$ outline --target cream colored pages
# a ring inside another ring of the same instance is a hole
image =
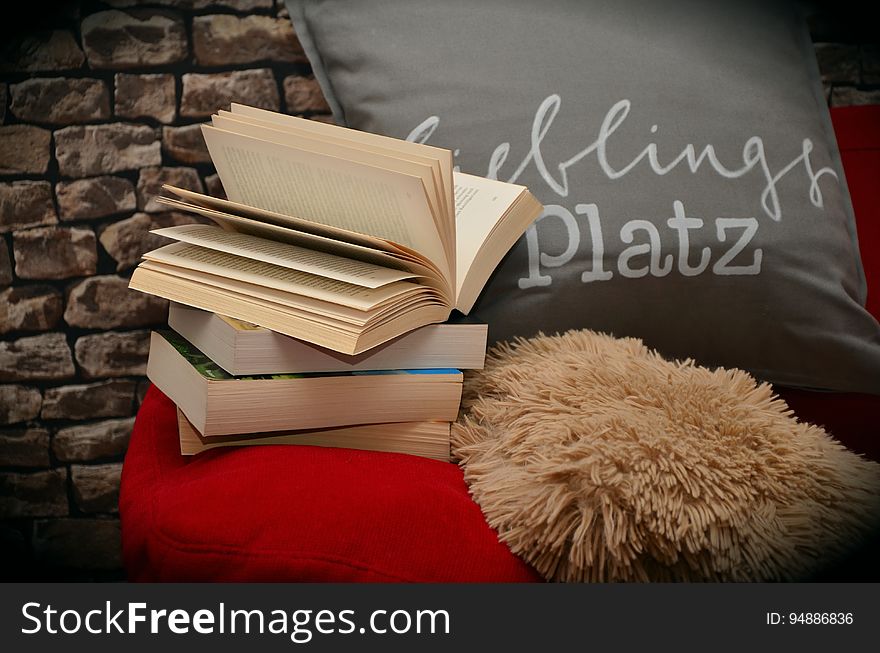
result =
[[[446,297],[449,305],[453,303],[452,290],[437,271],[426,266],[424,259],[417,259],[402,250],[393,254],[384,251],[268,223],[184,202],[173,198],[159,197],[156,201],[174,208],[195,213],[210,219],[227,231],[237,232],[326,252],[335,255],[362,261],[387,268],[405,271],[421,279],[423,283],[436,289]]]
[[[217,113],[221,116],[233,116],[238,119],[252,120],[264,125],[273,124],[292,133],[305,134],[328,141],[353,144],[368,148],[373,151],[430,165],[438,191],[444,220],[441,227],[451,254],[455,244],[455,223],[448,218],[454,215],[453,178],[453,158],[450,150],[332,125],[288,115],[233,103],[229,112],[221,110]]]
[[[212,159],[227,195],[232,201],[261,208],[398,242],[423,254],[448,274],[448,262],[420,179],[343,159],[301,150],[203,125],[202,130]]]
[[[404,292],[416,285],[403,281],[394,283],[375,289],[364,288],[282,267],[184,243],[175,243],[147,253],[143,258],[181,267],[193,269],[258,285],[365,310]]]
[[[365,247],[392,252],[401,251],[402,246],[397,246],[387,240],[319,223],[242,204],[228,200],[213,197],[164,183],[162,187],[183,200],[197,206],[239,216],[258,221],[328,238],[349,242]],[[166,201],[170,198],[158,198],[157,202]]]
[[[479,177],[459,172],[454,172],[457,243],[457,263],[456,296],[460,294],[462,286],[469,270],[475,259],[480,248],[490,235],[506,212],[525,188],[520,186]]]
[[[396,267],[403,270],[409,260],[387,252],[325,236],[304,232],[293,228],[285,227],[185,202],[174,198],[158,197],[156,201],[175,209],[191,212],[210,219],[227,231],[233,231],[316,249],[337,255],[360,260],[385,267]]]
[[[232,114],[251,117],[311,132],[322,137],[338,139],[343,138],[354,142],[379,148],[384,148],[402,155],[435,160],[439,163],[439,171],[444,191],[444,201],[447,213],[451,213],[454,203],[453,190],[454,186],[453,173],[453,156],[450,150],[352,129],[297,117],[239,104],[233,102],[230,108]]]
[[[321,252],[263,238],[226,231],[218,227],[197,224],[177,226],[151,231],[162,236],[212,249],[293,269],[359,286],[375,288],[397,281],[412,279],[415,275]]]
[[[148,260],[142,263],[139,268],[161,273],[164,275],[195,282],[201,285],[217,288],[249,299],[272,303],[297,314],[302,318],[314,320],[322,317],[361,327],[367,323],[370,319],[384,310],[382,306],[365,310],[357,309],[277,290],[272,288],[260,287],[245,282],[200,271],[171,266],[161,262]]]
[[[231,132],[260,139],[268,142],[281,144],[301,150],[335,157],[409,176],[418,177],[422,182],[435,227],[439,231],[446,220],[440,200],[441,192],[435,181],[431,165],[422,161],[415,161],[360,147],[355,144],[332,139],[318,138],[307,132],[295,132],[287,131],[280,125],[272,123],[267,124],[258,120],[249,120],[224,112],[219,115],[212,116],[212,126]]]

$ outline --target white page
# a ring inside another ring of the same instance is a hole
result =
[[[509,208],[525,188],[522,186],[505,183],[459,172],[454,172],[455,188],[456,220],[457,241],[456,245],[457,263],[456,296],[460,292],[462,285],[479,250]]]
[[[259,121],[263,124],[271,123],[297,133],[309,133],[324,139],[331,139],[337,142],[346,141],[389,153],[415,161],[430,162],[440,194],[440,199],[445,220],[444,227],[444,238],[448,239],[451,250],[455,246],[455,223],[447,218],[454,216],[453,177],[453,159],[452,152],[446,149],[324,123],[239,104],[232,103],[230,112],[219,110],[218,115],[230,115],[238,118]]]
[[[447,219],[442,206],[439,202],[442,194],[436,183],[431,165],[423,161],[416,161],[386,152],[379,152],[337,139],[318,138],[313,134],[302,131],[295,132],[285,131],[282,125],[255,120],[249,121],[222,111],[221,115],[212,116],[212,123],[215,127],[231,132],[292,147],[299,150],[332,156],[406,175],[419,177],[422,181],[435,226],[438,231],[443,228]]]
[[[316,320],[316,316],[322,317],[361,328],[375,315],[382,311],[381,307],[368,310],[356,309],[271,288],[253,285],[245,282],[200,271],[173,266],[160,262],[147,260],[138,267],[161,273],[165,275],[228,291],[240,296],[275,303],[288,310],[295,311],[303,319]],[[225,319],[234,319],[225,316],[221,316]]]
[[[197,224],[171,227],[153,230],[152,233],[196,245],[266,262],[360,286],[375,288],[396,281],[414,278],[412,274],[322,252],[263,238],[226,231],[218,227]]]
[[[382,238],[405,245],[423,254],[448,274],[448,262],[427,201],[421,179],[325,155],[304,151],[203,125],[202,130],[212,159],[229,198],[233,201]]]
[[[356,308],[366,310],[405,292],[415,285],[404,281],[393,283],[377,289],[369,289],[309,274],[184,243],[176,243],[145,254],[145,259],[197,270],[254,284]]]
[[[444,194],[443,200],[449,212],[454,203],[453,194],[454,181],[452,176],[453,166],[453,156],[450,150],[425,144],[408,141],[391,137],[301,118],[232,102],[230,109],[230,113],[262,120],[311,132],[326,138],[344,139],[378,148],[383,148],[418,158],[433,159],[439,162],[439,171]],[[220,111],[221,116],[226,112]]]
[[[227,231],[233,231],[316,249],[337,255],[364,261],[385,267],[401,269],[409,263],[410,258],[380,250],[326,236],[301,231],[291,227],[286,227],[182,201],[175,198],[157,197],[156,201],[176,209],[194,213],[210,219]]]
[[[447,296],[449,305],[453,302],[449,289],[439,272],[428,266],[425,259],[416,257],[407,251],[398,248],[392,253],[352,243],[276,225],[184,202],[173,198],[159,197],[156,201],[174,208],[199,214],[212,220],[226,231],[232,231],[292,244],[370,263],[387,268],[406,271],[418,278],[425,284],[437,289]]]
[[[162,189],[172,193],[190,206],[196,206],[238,216],[268,224],[355,244],[369,248],[392,252],[400,251],[402,246],[383,239],[319,223],[293,216],[278,213],[228,200],[217,198],[167,184],[163,184]],[[175,198],[158,197],[157,201],[167,203]],[[198,212],[194,207],[187,209]]]

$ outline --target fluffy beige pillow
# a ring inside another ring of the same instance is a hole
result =
[[[688,361],[670,363],[635,339],[617,339],[587,331],[572,331],[560,336],[541,336],[492,349],[484,369],[466,378],[464,413],[453,431],[453,453],[459,458],[473,496],[500,538],[548,579],[563,581],[746,581],[802,578],[850,548],[880,520],[880,466],[848,451],[820,428],[797,421],[784,402],[742,370],[706,369]]]

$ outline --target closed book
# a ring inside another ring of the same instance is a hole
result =
[[[487,330],[486,324],[442,324],[425,326],[362,354],[349,356],[239,320],[172,302],[169,312],[169,326],[193,344],[227,372],[234,376],[247,375],[375,370],[448,368],[461,369],[481,369],[485,361]]]
[[[214,448],[265,445],[292,445],[346,448],[391,453],[399,453],[419,456],[447,462],[450,458],[450,422],[416,422],[388,423],[270,433],[205,437],[200,434],[179,408],[177,409],[181,455],[194,455]]]
[[[147,369],[149,379],[178,406],[198,431],[206,437],[221,435],[297,430],[390,422],[437,421],[455,421],[459,409],[462,387],[462,373],[453,369],[368,371],[232,377],[182,337],[172,331],[152,332]]]

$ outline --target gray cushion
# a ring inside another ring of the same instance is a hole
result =
[[[550,2],[388,0],[381,2],[287,1],[295,27],[338,121],[358,129],[421,140],[454,150],[461,170],[525,184],[547,206],[544,214],[507,256],[486,287],[471,315],[489,323],[491,340],[585,327],[619,336],[637,336],[667,356],[694,358],[702,364],[742,367],[771,382],[803,387],[880,393],[880,326],[864,309],[865,285],[850,202],[809,38],[801,16],[793,6],[770,3],[709,3],[700,1]]]

